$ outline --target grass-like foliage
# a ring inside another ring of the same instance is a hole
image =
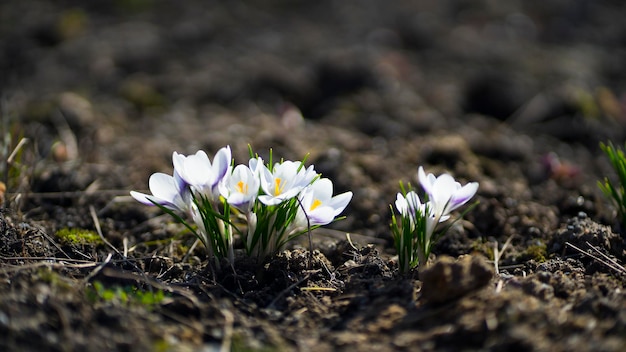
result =
[[[608,144],[600,143],[600,147],[608,158],[617,175],[618,181],[616,184],[607,177],[605,177],[603,181],[598,181],[598,186],[608,199],[612,200],[617,209],[618,215],[621,219],[622,233],[626,227],[626,156],[623,149],[615,147],[609,140]]]
[[[408,272],[410,269],[418,266],[419,262],[425,263],[430,253],[433,244],[437,238],[429,238],[427,230],[427,219],[426,215],[429,210],[424,206],[418,206],[419,199],[416,194],[408,184],[408,193],[402,182],[400,183],[401,193],[398,194],[398,198],[395,205],[402,214],[398,219],[391,206],[392,215],[391,222],[391,230],[398,258],[399,268],[401,272]]]

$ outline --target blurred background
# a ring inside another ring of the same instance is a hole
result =
[[[425,163],[453,169],[460,178],[503,177],[488,164],[478,162],[476,156],[521,162],[530,179],[545,179],[535,173],[532,162],[555,173],[563,160],[583,164],[597,157],[599,141],[623,142],[626,119],[626,25],[622,1],[486,1],[380,1],[366,0],[318,1],[281,0],[245,1],[173,1],[137,0],[49,1],[3,1],[0,5],[0,92],[4,131],[23,131],[6,144],[5,155],[22,135],[29,137],[39,159],[56,164],[30,183],[33,190],[42,192],[95,189],[144,189],[151,172],[170,172],[172,150],[190,154],[201,148],[211,153],[229,143],[238,162],[246,162],[248,143],[263,155],[271,147],[283,158],[298,160],[308,153],[319,171],[335,180],[338,191],[355,188],[364,214],[360,225],[380,224],[380,215],[388,212],[389,197],[401,179],[412,181],[416,166]],[[560,171],[567,176],[579,171],[574,167]]]
[[[580,115],[590,119],[609,118],[623,123],[626,28],[622,1],[460,1],[304,1],[292,0],[248,1],[165,1],[150,0],[80,1],[45,1],[4,1],[0,6],[0,87],[6,110],[23,111],[23,119],[35,119],[48,112],[43,105],[80,98],[104,110],[97,118],[121,115],[125,118],[157,117],[191,109],[201,118],[211,118],[202,109],[209,104],[236,110],[254,103],[261,109],[280,112],[295,106],[305,117],[386,137],[411,133],[406,124],[419,130],[446,127],[445,120],[476,112],[513,123],[532,124],[568,117],[569,128],[579,128],[572,118]],[[555,124],[553,134],[565,133],[561,124]],[[358,117],[338,111],[356,109]]]

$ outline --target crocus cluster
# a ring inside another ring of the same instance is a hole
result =
[[[404,272],[419,265],[425,265],[432,247],[435,242],[445,231],[436,232],[438,224],[447,221],[450,217],[451,212],[466,204],[475,194],[478,188],[478,182],[471,182],[463,186],[448,174],[443,174],[436,178],[433,174],[426,175],[422,167],[418,168],[418,180],[424,191],[426,201],[422,202],[416,192],[410,189],[406,191],[402,185],[402,192],[397,194],[395,205],[401,216],[399,222],[394,213],[392,217],[391,227],[398,256],[400,270]]]
[[[234,166],[230,147],[226,146],[216,153],[212,162],[203,150],[188,156],[173,152],[174,175],[155,173],[148,179],[151,195],[132,191],[131,196],[145,205],[156,205],[182,223],[198,237],[218,264],[221,258],[225,258],[232,264],[234,260],[234,238],[239,237],[247,254],[263,259],[279,250],[289,241],[315,228],[333,222],[349,203],[353,193],[347,192],[333,196],[333,184],[329,179],[320,177],[313,166],[306,167],[302,161],[283,161],[272,164],[271,155],[269,164],[265,164],[260,156],[252,154],[247,165],[242,164]]]

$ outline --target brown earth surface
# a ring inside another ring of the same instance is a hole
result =
[[[620,1],[284,1],[47,1],[29,0],[0,2],[0,94],[2,98],[2,174],[7,188],[0,220],[0,351],[457,351],[626,351],[625,237],[610,203],[600,193],[596,180],[615,175],[598,146],[602,140],[624,145],[626,121],[626,10]],[[214,271],[192,235],[156,209],[141,205],[128,196],[129,190],[145,190],[153,172],[172,173],[171,153],[213,152],[230,144],[237,163],[247,162],[249,144],[263,156],[271,147],[275,156],[298,161],[309,152],[308,162],[335,184],[336,192],[351,190],[355,196],[344,214],[348,218],[313,233],[313,260],[306,238],[261,264],[240,256],[233,270]],[[419,165],[436,174],[448,171],[463,182],[479,181],[478,206],[456,223],[434,248],[429,268],[405,276],[398,272],[388,222],[399,181],[415,183]]]

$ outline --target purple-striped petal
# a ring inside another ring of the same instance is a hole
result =
[[[216,154],[213,161],[212,171],[214,176],[211,186],[214,186],[222,180],[226,174],[231,163],[232,155],[230,147],[226,145],[226,147],[220,149]]]
[[[450,204],[449,206],[451,211],[463,205],[469,201],[476,193],[479,186],[477,182],[471,182],[462,187],[455,192],[450,200]]]

